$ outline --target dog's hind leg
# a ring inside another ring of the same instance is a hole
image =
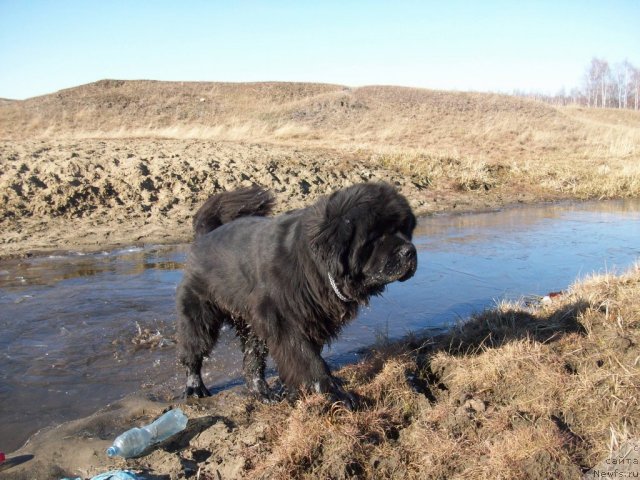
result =
[[[202,299],[187,283],[183,282],[179,287],[177,293],[177,304],[178,318],[177,322],[178,342],[178,354],[181,364],[186,367],[187,379],[185,392],[186,396],[206,397],[211,395],[202,380],[201,371],[203,358],[209,354],[217,341],[220,329],[226,317],[211,303]]]
[[[243,373],[248,390],[254,395],[264,401],[271,401],[271,392],[265,378],[266,359],[268,355],[268,350],[266,344],[255,335],[248,326],[237,326],[237,331],[242,345],[243,355]]]

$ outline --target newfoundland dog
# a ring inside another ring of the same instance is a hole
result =
[[[268,353],[275,360],[282,383],[292,392],[308,389],[328,394],[333,401],[342,401],[350,408],[355,407],[355,398],[343,390],[321,356],[323,345],[337,336],[343,326],[355,317],[360,305],[366,305],[371,296],[381,294],[387,284],[411,278],[417,269],[417,252],[411,240],[416,220],[406,199],[387,183],[363,183],[344,188],[320,199],[314,205],[267,219],[275,199],[268,191],[256,186],[218,194],[209,198],[196,214],[193,222],[196,236],[185,267],[184,278],[177,291],[179,358],[187,371],[186,395],[200,397],[211,395],[201,379],[202,358],[210,353],[224,324],[234,327],[240,339],[244,356],[243,371],[248,390],[266,400],[271,399],[271,392],[265,380],[265,364]]]

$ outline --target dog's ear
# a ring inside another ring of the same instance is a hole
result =
[[[348,202],[345,197],[344,191],[338,191],[317,203],[314,208],[307,224],[307,233],[311,249],[318,259],[325,264],[327,269],[335,275],[342,276],[348,268],[348,259],[350,247],[354,233],[354,219],[350,218]]]

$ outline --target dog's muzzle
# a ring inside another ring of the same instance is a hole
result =
[[[417,269],[417,251],[415,247],[412,243],[404,243],[398,251],[397,256],[399,262],[404,269],[404,273],[398,278],[398,281],[403,282],[407,280],[412,277],[415,273]]]

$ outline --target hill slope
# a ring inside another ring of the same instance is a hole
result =
[[[97,82],[22,101],[0,105],[0,138],[16,139],[36,136],[86,138],[156,137],[264,141],[306,144],[410,147],[433,150],[441,154],[471,155],[483,159],[505,160],[515,155],[528,155],[585,152],[584,147],[593,143],[606,147],[616,139],[610,128],[621,129],[619,113],[593,122],[593,111],[561,110],[543,103],[501,95],[479,93],[447,92],[408,88],[378,86],[351,88],[337,85],[292,83],[255,83],[251,84],[101,80]],[[618,136],[632,135],[637,142],[640,116],[637,112],[626,112],[623,124],[634,131],[616,132]]]

